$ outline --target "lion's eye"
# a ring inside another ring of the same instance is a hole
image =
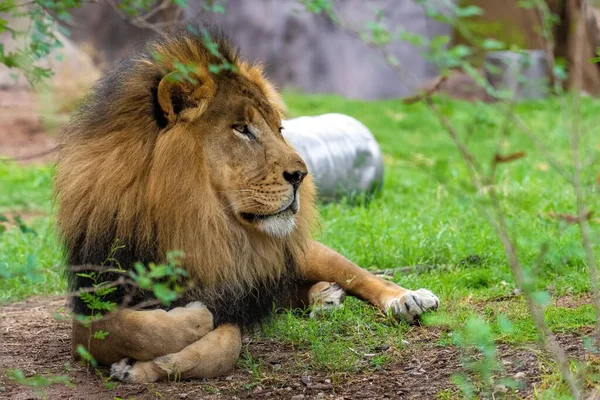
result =
[[[247,124],[243,124],[245,125],[234,125],[233,128],[235,132],[246,137],[250,139],[256,139],[255,135],[251,132]]]

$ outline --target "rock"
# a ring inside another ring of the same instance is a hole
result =
[[[525,372],[518,372],[514,375],[514,379],[519,380],[525,378],[526,375]]]
[[[506,393],[508,392],[508,388],[505,385],[499,384],[494,387],[494,393]]]
[[[393,98],[409,94],[427,80],[438,75],[437,67],[425,61],[419,49],[408,43],[401,41],[393,41],[387,48],[409,74],[404,80],[414,84],[414,88],[407,88],[398,74],[384,60],[381,55],[358,38],[343,31],[322,14],[318,15],[307,12],[298,0],[229,0],[223,4],[225,13],[205,13],[203,1],[189,2],[184,12],[188,20],[204,19],[215,23],[232,37],[233,41],[240,46],[242,54],[252,60],[260,60],[265,64],[267,73],[278,86],[297,88],[309,93],[336,93],[347,97],[364,99]],[[73,18],[78,27],[69,28],[76,40],[91,41],[103,59],[111,63],[128,54],[153,34],[151,30],[136,28],[123,21],[108,5],[99,3],[89,4],[85,3],[73,12]],[[401,30],[422,36],[428,41],[436,35],[451,36],[451,28],[426,17],[424,8],[417,0],[397,1],[377,1],[373,6],[362,0],[346,0],[334,6],[343,19],[357,31],[365,32],[365,23],[377,20],[375,6],[385,18],[380,22],[394,32]],[[158,21],[173,20],[173,8],[158,13],[155,17]],[[436,1],[431,4],[441,4],[446,2]]]
[[[306,397],[302,394],[298,394],[300,395],[295,395],[291,397],[291,400],[300,400],[305,398]]]
[[[380,352],[382,352],[387,350],[391,347],[390,346],[389,344],[382,344],[375,347],[375,351]]]

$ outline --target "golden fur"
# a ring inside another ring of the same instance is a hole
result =
[[[281,167],[295,154],[276,134],[262,135],[261,141],[267,149],[273,148],[267,161],[249,171],[243,167],[251,161],[241,150],[231,162],[224,159],[225,150],[213,144],[215,140],[231,140],[230,121],[219,120],[222,112],[236,107],[232,96],[250,104],[246,111],[260,116],[270,128],[279,124],[284,111],[283,102],[270,82],[263,76],[261,67],[241,60],[223,37],[213,34],[213,40],[218,43],[221,57],[215,56],[201,44],[205,37],[186,34],[165,37],[151,44],[146,55],[140,55],[121,66],[95,88],[83,108],[66,130],[56,174],[55,189],[58,206],[57,223],[63,240],[72,260],[89,263],[97,258],[98,238],[106,239],[106,235],[136,250],[138,256],[147,249],[156,249],[159,263],[169,250],[183,250],[185,255],[183,265],[195,282],[201,284],[204,295],[221,285],[242,290],[253,287],[259,282],[279,279],[284,272],[286,250],[294,260],[300,259],[309,239],[316,217],[314,205],[314,186],[308,177],[300,188],[300,208],[295,218],[295,229],[282,238],[268,235],[233,217],[231,211],[243,200],[233,201],[235,189],[219,187],[222,176],[211,178],[222,170],[238,171],[242,175],[257,175],[250,184],[259,201],[254,208],[273,200],[273,196],[282,190],[278,181]],[[191,105],[187,103],[176,120],[165,110],[166,126],[157,125],[156,110],[150,111],[152,93],[160,92],[156,85],[168,74],[178,70],[175,63],[196,67],[190,82],[178,83],[184,96],[199,87],[204,90]],[[209,65],[222,63],[224,59],[234,67],[234,72],[207,73]],[[206,149],[208,142],[212,147],[208,154]]]

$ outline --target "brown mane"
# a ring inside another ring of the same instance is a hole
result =
[[[220,55],[216,55],[207,47],[205,34],[181,30],[167,35],[150,44],[147,51],[123,62],[98,82],[79,112],[68,126],[63,137],[55,182],[55,194],[58,206],[57,225],[71,265],[104,265],[116,241],[125,248],[116,251],[112,265],[118,264],[127,269],[135,262],[163,262],[168,251],[183,250],[185,254],[183,265],[198,286],[184,297],[206,301],[223,323],[233,319],[242,324],[255,322],[237,314],[252,312],[243,309],[230,317],[221,307],[239,307],[230,297],[240,301],[249,296],[258,296],[269,302],[263,291],[277,291],[297,278],[296,266],[310,237],[316,215],[314,205],[314,187],[310,181],[301,186],[301,207],[296,219],[296,229],[287,237],[277,238],[249,230],[230,218],[219,201],[219,196],[206,181],[210,170],[199,157],[201,151],[192,139],[183,140],[160,134],[164,126],[157,108],[156,94],[158,82],[179,65],[203,65],[230,63],[236,71],[225,70],[212,75],[220,91],[226,90],[234,79],[245,84],[244,93],[258,104],[265,104],[281,115],[284,111],[282,101],[273,86],[263,77],[261,67],[242,60],[221,33],[209,32],[211,41],[217,45]],[[74,291],[91,283],[69,271],[71,287]],[[133,289],[125,287],[113,300],[118,302]],[[75,299],[75,311],[86,312],[85,307]],[[116,279],[113,275],[107,274],[105,280]],[[204,165],[192,169],[190,165]]]

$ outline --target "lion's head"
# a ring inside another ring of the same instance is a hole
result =
[[[125,268],[135,261],[162,261],[169,250],[183,250],[185,267],[197,284],[197,289],[190,295],[206,302],[222,321],[248,323],[238,314],[249,311],[234,301],[259,295],[262,309],[273,299],[263,291],[277,292],[296,272],[295,265],[309,237],[314,217],[314,188],[303,161],[281,135],[282,101],[272,85],[264,78],[260,67],[241,60],[222,35],[201,29],[196,32],[181,29],[150,44],[147,51],[121,63],[95,86],[86,102],[65,131],[58,164],[55,184],[58,207],[57,221],[71,265],[105,264],[118,243],[113,259]],[[75,273],[70,275],[73,288],[78,289],[91,283]],[[230,317],[221,307],[234,308]],[[76,311],[85,312],[84,305],[76,305]]]

